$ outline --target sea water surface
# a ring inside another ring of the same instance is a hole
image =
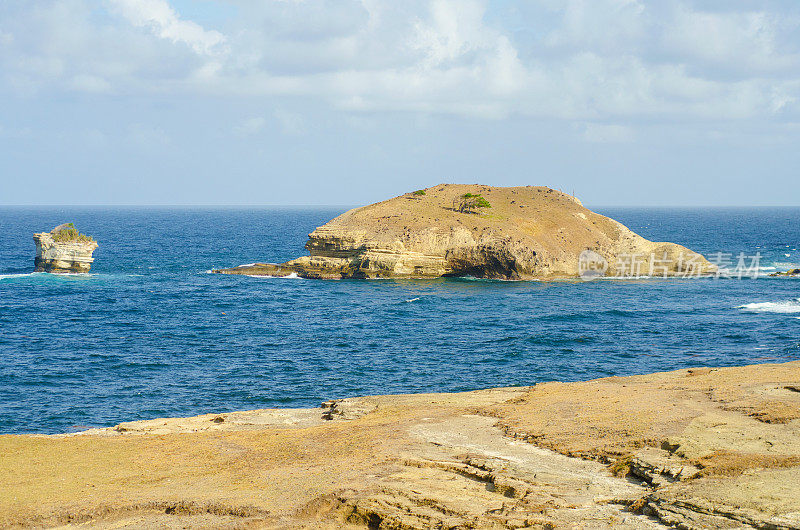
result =
[[[783,278],[741,279],[653,279],[576,282],[509,282],[466,279],[316,281],[207,274],[209,269],[262,261],[282,261],[302,255],[308,232],[342,212],[344,208],[290,209],[2,208],[0,214],[0,433],[58,433],[140,419],[272,407],[309,407],[331,398],[373,394],[459,391],[553,380],[567,381],[702,366],[727,366],[800,359],[800,280]],[[611,216],[651,240],[678,242],[702,253],[761,254],[761,267],[767,272],[800,266],[800,209],[599,209],[601,213]],[[92,273],[87,275],[31,274],[35,249],[31,235],[68,221],[100,241]]]

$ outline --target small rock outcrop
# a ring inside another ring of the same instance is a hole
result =
[[[776,277],[784,276],[785,277],[800,277],[800,268],[796,268],[788,271],[782,272],[776,272],[769,275],[769,276]]]
[[[85,273],[89,271],[94,260],[92,255],[98,244],[92,237],[81,234],[77,231],[72,223],[67,223],[54,228],[51,232],[35,233],[33,237],[37,250],[35,261],[35,271],[40,272],[69,273]]]
[[[295,275],[307,278],[424,278],[447,276],[467,276],[513,280],[571,278],[586,275],[623,277],[696,275],[713,272],[713,266],[701,256],[680,245],[648,241],[616,221],[588,210],[574,197],[546,187],[493,187],[481,185],[443,184],[349,211],[311,232],[305,247],[311,254],[280,264],[256,264],[214,271],[219,273],[282,276]]]

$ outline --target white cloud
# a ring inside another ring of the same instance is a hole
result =
[[[13,43],[14,39],[14,38],[13,34],[6,32],[0,31],[0,46],[7,46]]]
[[[778,40],[778,35],[781,25],[781,18],[764,12],[728,12],[720,13],[696,11],[681,7],[676,10],[669,31],[664,32],[664,46],[681,54],[686,62],[697,66],[723,68],[734,75],[738,74],[766,74],[800,66],[797,51],[781,50]]]
[[[255,135],[256,134],[263,130],[266,124],[266,120],[262,117],[250,117],[234,127],[234,133],[243,137]]]
[[[221,52],[226,39],[221,33],[213,30],[207,30],[192,21],[181,20],[175,11],[166,0],[108,0],[110,4],[135,26],[148,28],[159,37],[177,43],[183,43],[189,45],[197,54],[213,55]]]
[[[587,123],[584,129],[583,135],[586,140],[593,143],[624,143],[632,141],[634,134],[631,128],[623,125],[609,124]]]
[[[135,123],[130,125],[128,132],[128,139],[133,143],[148,150],[152,150],[166,146],[171,143],[171,138],[163,129],[159,127],[141,123]]]
[[[276,109],[274,115],[283,133],[290,136],[299,136],[306,133],[305,121],[301,115],[284,109]]]
[[[24,139],[33,137],[33,132],[30,127],[16,128],[8,128],[0,124],[0,138],[13,139]]]
[[[71,88],[75,90],[80,91],[100,93],[109,91],[111,87],[110,83],[104,79],[97,76],[84,74],[80,74],[73,77],[70,83]]]
[[[513,16],[497,14],[499,7],[484,0],[304,0],[258,2],[231,0],[237,14],[225,24],[226,34],[182,17],[166,0],[105,0],[115,16],[105,19],[91,16],[93,3],[86,0],[44,0],[38,8],[0,6],[0,89],[61,88],[91,92],[150,94],[305,98],[351,112],[389,111],[448,114],[494,119],[518,116],[588,122],[585,138],[612,137],[635,127],[634,118],[654,121],[767,119],[791,121],[800,119],[800,54],[795,36],[800,22],[782,9],[703,11],[689,1],[673,4],[631,0],[534,0]],[[275,115],[284,132],[306,130],[301,119]]]

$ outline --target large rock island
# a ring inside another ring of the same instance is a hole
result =
[[[99,244],[91,237],[77,231],[72,223],[66,223],[54,228],[51,232],[41,233],[35,233],[33,237],[37,251],[35,259],[35,271],[40,272],[69,273],[88,273],[94,260],[92,254]]]
[[[574,197],[546,187],[493,187],[481,185],[442,184],[346,212],[313,231],[305,247],[311,254],[280,264],[257,264],[213,271],[218,273],[279,276],[296,275],[307,278],[422,278],[448,276],[468,276],[503,279],[551,279],[576,277],[587,272],[602,276],[664,276],[691,275],[711,272],[713,266],[701,256],[680,245],[648,241],[614,220],[588,210]]]

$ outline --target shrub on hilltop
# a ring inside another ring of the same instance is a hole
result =
[[[474,213],[479,208],[492,208],[489,202],[479,194],[466,193],[455,198],[453,202],[453,209],[461,213]]]
[[[94,241],[93,237],[82,234],[75,228],[72,222],[57,228],[51,233],[54,241],[57,242],[90,242]]]

